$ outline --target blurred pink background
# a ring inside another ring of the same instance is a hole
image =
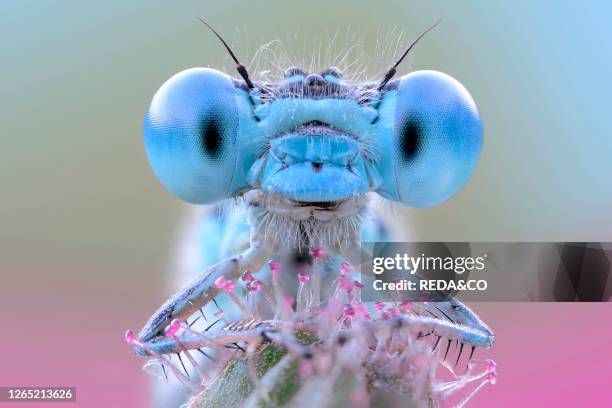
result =
[[[44,291],[37,290],[25,295],[21,293],[2,298],[0,306],[4,312],[13,311],[2,337],[2,369],[0,373],[0,385],[68,385],[77,387],[77,403],[55,403],[51,406],[73,407],[148,406],[148,386],[149,377],[141,368],[145,361],[133,354],[122,340],[124,329],[141,327],[143,317],[160,302],[151,296],[140,298],[136,308],[134,298],[142,296],[109,288],[110,295],[106,301],[87,299],[86,293],[75,293],[64,286],[50,283]],[[476,351],[476,358],[492,358],[498,365],[498,381],[496,385],[486,385],[468,405],[474,407],[506,407],[523,406],[546,407],[606,407],[612,404],[610,371],[612,359],[612,330],[609,323],[610,304],[570,304],[483,303],[472,305],[497,334],[493,349]],[[23,407],[43,405],[23,403]]]

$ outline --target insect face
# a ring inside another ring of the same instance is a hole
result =
[[[433,71],[417,71],[389,83],[379,92],[370,84],[345,84],[336,69],[330,68],[319,74],[309,74],[297,68],[290,68],[285,80],[277,84],[260,84],[251,91],[241,82],[212,69],[191,69],[178,74],[161,87],[153,99],[145,118],[145,144],[151,165],[163,184],[178,196],[190,202],[210,203],[253,189],[260,189],[300,202],[328,202],[342,200],[374,190],[387,198],[417,207],[436,205],[454,195],[469,178],[478,159],[482,141],[482,128],[475,104],[463,86],[447,75]]]
[[[433,206],[447,200],[461,188],[470,176],[479,157],[482,141],[482,129],[479,114],[472,98],[459,82],[444,74],[433,71],[418,71],[392,81],[397,67],[420,38],[436,26],[438,22],[419,36],[387,71],[379,83],[350,83],[342,80],[342,74],[335,66],[318,73],[309,73],[297,67],[289,67],[284,74],[285,79],[278,83],[254,83],[227,44],[215,30],[202,20],[222,42],[235,62],[242,80],[237,80],[213,69],[191,69],[178,74],[163,85],[154,97],[145,117],[144,136],[149,160],[155,172],[165,186],[179,197],[194,203],[210,203],[255,189],[301,204],[316,202],[342,202],[373,190],[387,198],[417,207]]]
[[[270,123],[266,137],[266,153],[258,158],[249,176],[250,185],[266,192],[280,195],[298,203],[327,202],[341,201],[369,191],[369,179],[366,166],[370,164],[367,157],[368,147],[367,133],[376,114],[375,110],[359,101],[359,96],[363,94],[359,88],[341,82],[339,69],[331,67],[318,74],[309,74],[298,68],[289,68],[285,73],[286,79],[277,86],[267,88],[267,103],[256,108],[255,113],[261,121]]]

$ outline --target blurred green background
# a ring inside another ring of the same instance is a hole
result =
[[[195,18],[202,15],[233,44],[244,61],[249,61],[261,43],[295,37],[293,49],[318,52],[321,33],[352,32],[363,39],[363,49],[375,67],[386,67],[392,60],[379,61],[375,43],[395,27],[412,39],[439,17],[446,20],[419,44],[405,69],[436,69],[452,75],[465,85],[479,105],[485,126],[485,145],[481,161],[468,185],[454,199],[434,209],[406,211],[417,237],[426,240],[523,241],[612,240],[612,163],[612,128],[610,116],[612,57],[610,5],[600,2],[505,1],[501,2],[405,1],[200,1],[171,2],[151,1],[5,1],[0,4],[1,77],[2,87],[0,170],[0,244],[1,292],[4,318],[22,320],[21,329],[34,336],[31,322],[52,321],[40,316],[52,313],[59,321],[71,313],[88,329],[89,340],[109,349],[109,357],[120,353],[120,332],[129,325],[136,329],[167,292],[164,278],[185,206],[163,189],[148,167],[140,138],[143,113],[155,90],[174,73],[192,66],[230,67],[227,55],[217,41]]]

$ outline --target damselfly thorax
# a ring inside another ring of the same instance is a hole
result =
[[[282,195],[256,190],[247,194],[247,200],[251,222],[256,225],[257,233],[272,241],[276,242],[284,249],[300,250],[313,247],[334,249],[339,252],[353,241],[358,240],[361,226],[368,200],[366,195],[358,195],[347,199],[335,201],[306,202],[289,199]]]

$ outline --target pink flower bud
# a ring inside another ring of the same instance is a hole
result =
[[[227,281],[223,276],[221,276],[215,280],[214,283],[216,287],[220,289],[224,289]]]
[[[399,306],[400,310],[404,311],[408,311],[410,310],[412,306],[412,302],[408,301],[403,301]]]
[[[369,313],[366,307],[362,303],[358,303],[354,306],[355,314],[365,318],[366,315],[369,315]]]
[[[168,337],[175,337],[177,332],[180,330],[181,326],[180,322],[178,319],[174,319],[170,324],[170,325],[166,327],[165,331],[165,335]]]
[[[263,285],[260,281],[256,280],[255,280],[247,284],[247,290],[250,292],[258,292],[262,289]]]
[[[124,338],[127,343],[131,345],[135,343],[136,341],[136,339],[132,331],[131,330],[127,330],[125,333]]]
[[[225,279],[222,275],[221,277],[217,278],[214,283],[217,288],[226,290],[228,293],[233,291],[235,284],[233,281]]]
[[[348,292],[350,292],[353,288],[353,283],[348,279],[344,276],[340,276],[339,281],[339,287],[344,290]]]
[[[310,253],[311,256],[316,259],[320,258],[326,255],[324,250],[319,248],[311,248],[309,253]]]
[[[225,291],[229,293],[233,291],[235,284],[233,281],[229,280],[227,280],[224,289],[227,290]]]
[[[344,316],[354,316],[355,314],[355,309],[350,305],[345,305],[343,311]]]
[[[281,265],[279,262],[275,261],[269,261],[269,265],[271,270],[273,274],[277,274],[279,271],[280,273]]]
[[[306,284],[309,280],[310,279],[308,275],[305,273],[300,272],[297,274],[297,278],[301,285]]]

